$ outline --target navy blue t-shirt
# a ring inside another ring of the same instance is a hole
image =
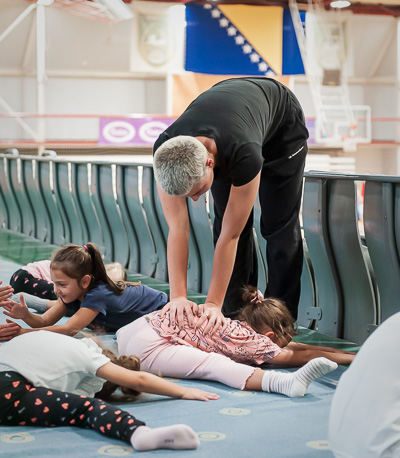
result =
[[[100,312],[90,325],[103,328],[109,331],[115,331],[140,317],[158,309],[165,305],[169,301],[166,293],[151,288],[145,285],[141,284],[137,286],[127,285],[123,294],[119,295],[112,291],[109,286],[102,282],[98,282],[85,296],[82,302],[78,300],[71,303],[64,304],[68,310],[74,313],[80,308],[85,307]]]

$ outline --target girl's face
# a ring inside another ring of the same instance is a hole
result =
[[[69,277],[60,270],[51,269],[51,277],[54,284],[54,290],[56,295],[63,300],[64,303],[70,303],[78,299],[78,300],[82,301],[84,297],[87,292],[90,281],[90,276],[86,274],[79,283],[78,280]],[[88,277],[88,282],[86,278],[86,277]]]

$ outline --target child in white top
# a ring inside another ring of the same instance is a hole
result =
[[[161,428],[151,429],[127,412],[92,396],[101,390],[105,379],[112,383],[114,389],[119,385],[136,395],[140,391],[185,399],[194,399],[206,401],[218,399],[218,395],[191,388],[185,388],[150,374],[140,372],[137,358],[117,358],[110,352],[103,351],[90,339],[77,339],[47,331],[40,331],[22,335],[0,346],[0,425],[53,426],[74,426],[93,429],[105,435],[131,443],[134,448],[141,451],[161,448],[184,449],[193,449],[199,445],[199,440],[193,430],[187,425],[174,425]],[[133,366],[138,369],[134,371],[124,368]],[[114,358],[114,364],[103,352]],[[104,389],[100,394],[104,400]]]

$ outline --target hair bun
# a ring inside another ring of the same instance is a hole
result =
[[[140,362],[139,358],[135,355],[128,356],[124,355],[120,356],[119,356],[116,363],[121,366],[127,369],[132,370],[139,371],[140,369]]]
[[[257,295],[257,288],[256,288],[252,286],[248,286],[243,289],[242,299],[245,304],[253,304],[255,303],[258,296]]]

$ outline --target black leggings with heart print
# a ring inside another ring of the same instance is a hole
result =
[[[23,269],[18,269],[11,277],[9,283],[14,289],[14,294],[20,293],[22,292],[39,297],[39,298],[49,300],[56,300],[57,296],[54,291],[54,284],[47,281],[43,279],[35,277],[27,271]]]
[[[9,371],[0,373],[0,425],[15,426],[72,426],[93,429],[107,436],[130,443],[131,437],[137,427],[146,424],[135,418],[129,413],[99,399],[93,398],[41,387],[35,387],[25,378],[17,372]]]

